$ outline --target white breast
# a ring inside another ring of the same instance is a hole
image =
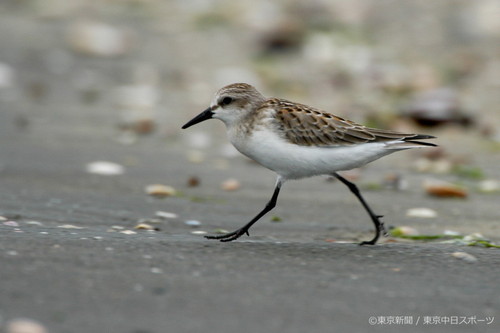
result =
[[[398,150],[394,149],[387,149],[387,143],[368,143],[357,145],[329,147],[303,146],[290,143],[271,130],[267,127],[256,127],[254,131],[247,136],[243,136],[234,129],[228,129],[228,137],[232,144],[243,154],[256,161],[267,168],[272,170],[286,178],[293,179],[325,174],[330,174],[337,171],[346,170],[358,167]]]

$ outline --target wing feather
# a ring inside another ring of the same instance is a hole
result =
[[[285,100],[273,98],[266,101],[261,108],[271,108],[275,110],[275,116],[276,124],[286,139],[290,142],[298,145],[311,146],[342,146],[373,142],[385,142],[397,140],[405,141],[419,139],[429,139],[433,138],[432,136],[415,134],[401,133],[393,131],[370,128],[317,109],[301,104],[295,103]],[[419,143],[417,144],[434,145],[429,143]],[[415,140],[410,142],[417,143]]]

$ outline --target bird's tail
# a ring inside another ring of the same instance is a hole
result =
[[[400,149],[421,148],[426,146],[431,147],[436,147],[437,145],[432,143],[421,141],[417,141],[420,140],[433,139],[436,137],[429,135],[417,134],[405,137],[398,140],[390,141],[386,143],[386,149],[395,149],[399,150]]]

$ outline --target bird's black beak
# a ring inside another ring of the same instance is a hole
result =
[[[185,129],[203,121],[210,119],[211,119],[214,113],[210,107],[209,107],[198,115],[196,116],[184,125],[183,124],[182,129]]]

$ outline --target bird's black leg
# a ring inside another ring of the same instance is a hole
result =
[[[364,241],[359,244],[362,245],[374,245],[379,237],[381,232],[383,232],[384,236],[388,235],[386,231],[383,223],[379,219],[383,217],[382,215],[377,215],[373,212],[364,199],[361,194],[357,186],[338,174],[333,172],[333,175],[348,187],[351,191],[359,200],[371,218],[375,226],[375,234],[374,238],[369,241]]]
[[[278,177],[274,191],[272,196],[270,200],[266,205],[262,211],[258,214],[249,222],[241,228],[229,233],[224,234],[220,235],[209,235],[204,238],[210,239],[214,239],[219,240],[223,242],[227,242],[232,241],[237,239],[245,233],[249,236],[249,232],[248,231],[252,225],[268,212],[273,209],[276,205],[277,200],[281,187],[284,182],[281,177]]]

